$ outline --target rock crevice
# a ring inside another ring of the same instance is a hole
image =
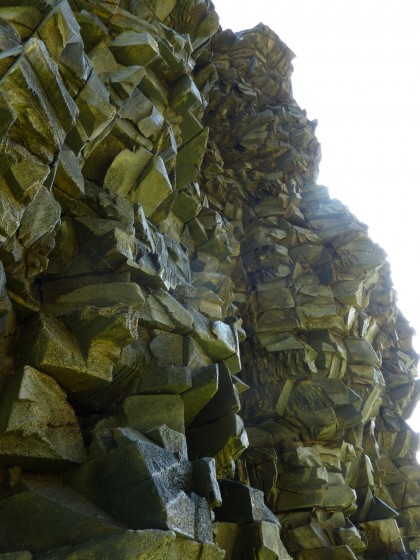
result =
[[[239,33],[221,29],[211,0],[93,0],[32,1],[17,6],[7,0],[0,9],[0,432],[0,558],[60,560],[82,558],[260,559],[416,559],[420,549],[420,469],[416,460],[418,436],[407,424],[419,395],[411,328],[398,309],[385,252],[370,240],[366,227],[316,182],[321,153],[313,122],[294,100],[291,85],[293,52],[264,24]]]

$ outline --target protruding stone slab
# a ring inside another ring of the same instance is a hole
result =
[[[136,32],[128,31],[118,36],[113,42],[109,44],[109,48],[118,62],[125,66],[137,65],[146,66],[150,64],[159,55],[159,48],[155,39],[148,32]]]
[[[124,429],[120,430],[121,434],[118,439],[120,446],[109,451],[65,475],[66,482],[87,496],[95,503],[106,511],[112,511],[115,518],[133,529],[153,528],[162,529],[171,529],[189,538],[195,538],[195,505],[185,491],[192,486],[192,465],[187,461],[180,462],[174,454],[149,441],[140,435],[136,436],[135,430],[129,429],[124,438]]]
[[[81,349],[76,338],[69,331],[62,322],[50,317],[41,314],[28,323],[21,340],[26,350],[25,355],[22,359],[31,365],[52,376],[71,395],[82,393],[104,385],[111,380],[111,372],[105,370],[88,369]]]
[[[185,419],[185,424],[187,428],[198,414],[213,397],[218,389],[219,377],[219,370],[217,364],[213,365],[195,372],[192,376],[192,388],[182,394],[182,399],[184,403]]]
[[[296,560],[357,560],[356,555],[352,551],[350,547],[343,545],[345,546],[327,547],[313,548],[308,550],[304,549],[298,552],[296,556]]]
[[[240,554],[241,558],[248,559],[252,559],[251,550],[256,556],[256,558],[261,559],[292,560],[280,538],[280,528],[276,523],[264,521],[240,526],[238,539],[236,545],[236,554]]]
[[[141,148],[134,152],[124,149],[117,155],[108,169],[104,181],[104,186],[110,190],[124,196],[129,196],[137,186],[139,177],[153,156],[148,150]]]
[[[12,377],[2,394],[0,404],[1,413],[0,420],[0,464],[4,466],[18,465],[28,470],[54,470],[67,467],[83,462],[86,457],[81,431],[74,411],[68,403],[64,392],[53,379],[29,366],[26,366]]]
[[[366,536],[368,544],[366,551],[369,556],[397,553],[402,553],[406,552],[397,523],[395,519],[384,519],[382,520],[365,522],[360,524],[359,526]]]
[[[122,417],[125,425],[130,426],[142,432],[147,431],[160,425],[165,424],[170,428],[179,432],[184,433],[184,403],[178,395],[163,395],[133,395],[124,400],[122,407]]]
[[[158,156],[154,156],[142,174],[137,185],[133,190],[131,196],[131,200],[139,204],[143,207],[144,213],[146,217],[150,217],[153,213],[164,200],[172,194],[173,189],[163,160]]]
[[[183,147],[179,152],[177,158],[177,180],[176,185],[178,190],[182,189],[194,180],[197,176],[204,154],[208,139],[208,129],[205,129],[187,143]]]
[[[111,560],[119,558],[125,558],[128,560],[147,560],[155,556],[164,558],[168,557],[174,547],[175,539],[175,532],[153,529],[139,531],[127,530],[114,536],[97,539],[88,543],[73,547],[66,547],[45,553],[42,557],[42,560],[82,560],[88,558],[92,560]]]
[[[112,283],[88,285],[77,289],[70,293],[59,297],[56,303],[66,308],[76,308],[86,306],[106,307],[118,304],[140,308],[143,304],[145,300],[144,296],[140,287],[134,283],[114,282]]]
[[[0,546],[2,551],[19,551],[23,548],[35,552],[41,552],[65,545],[71,541],[75,546],[89,539],[101,537],[121,532],[124,528],[77,492],[63,485],[54,482],[27,478],[20,483],[14,494],[1,501],[0,516]]]
[[[222,503],[222,499],[216,475],[215,462],[213,458],[206,457],[193,461],[193,481],[195,490],[200,496],[204,497],[212,508],[220,507]]]
[[[280,525],[277,519],[264,503],[264,496],[262,492],[251,487],[232,480],[225,479],[220,482],[222,501],[221,507],[215,510],[216,521],[233,522],[233,518],[240,525],[246,525],[250,523],[261,521],[265,521],[275,524],[278,528]]]

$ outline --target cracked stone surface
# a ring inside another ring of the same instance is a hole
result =
[[[281,560],[416,560],[420,555],[420,469],[416,460],[418,436],[406,423],[420,397],[411,327],[399,311],[385,252],[369,238],[367,227],[316,181],[321,155],[315,127],[291,95],[292,51],[265,24],[239,33],[221,29],[211,0],[63,0],[15,2],[4,1],[0,13],[0,560],[112,559]]]

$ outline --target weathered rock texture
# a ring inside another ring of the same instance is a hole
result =
[[[218,29],[218,19],[210,0],[67,0],[4,2],[0,6],[0,386],[0,558],[31,559],[295,559],[299,560],[414,559],[420,546],[420,469],[415,460],[419,437],[405,424],[419,397],[410,328],[398,310],[384,252],[368,238],[367,228],[316,182],[320,153],[314,126],[292,98],[290,81],[292,52],[264,25],[236,34]]]

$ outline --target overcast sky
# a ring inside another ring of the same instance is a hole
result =
[[[307,110],[309,119],[318,119],[317,136],[322,145],[323,156],[318,183],[328,185],[331,195],[343,201],[358,218],[368,224],[371,238],[385,249],[391,264],[393,281],[398,293],[399,306],[411,324],[420,335],[420,182],[418,169],[420,162],[420,0],[339,0],[288,0],[213,0],[223,28],[237,31],[250,28],[262,21],[273,29],[296,55],[292,80],[294,96],[299,105]],[[416,350],[420,352],[420,336],[415,340]],[[420,430],[420,409],[415,429]]]

